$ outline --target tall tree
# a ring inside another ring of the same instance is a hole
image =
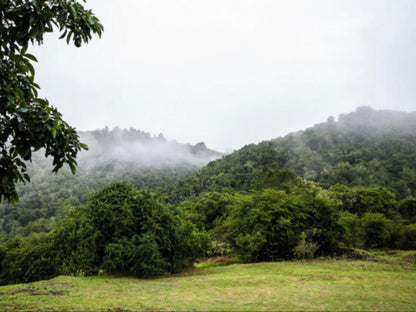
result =
[[[36,57],[28,53],[28,46],[35,43],[42,44],[44,34],[56,30],[61,33],[60,39],[66,38],[67,44],[72,40],[76,47],[80,47],[83,42],[87,43],[91,39],[93,34],[102,35],[103,27],[96,16],[76,0],[34,0],[30,1],[14,0],[0,0],[0,176],[0,202],[4,199],[13,202],[17,201],[16,182],[30,182],[30,178],[26,171],[25,161],[31,161],[33,151],[45,148],[45,157],[52,156],[53,160],[53,171],[57,172],[64,164],[68,164],[74,174],[76,167],[76,155],[82,149],[87,149],[86,145],[80,142],[75,129],[66,123],[57,109],[51,106],[47,100],[38,97],[39,85],[35,83],[33,62],[37,62]]]

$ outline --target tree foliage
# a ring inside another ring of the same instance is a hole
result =
[[[53,32],[56,27],[61,34],[61,38],[65,37],[68,44],[71,39],[78,48],[84,42],[88,42],[94,33],[101,35],[103,27],[93,13],[75,0],[38,0],[32,1],[10,0],[0,0],[0,159],[0,200],[17,201],[16,182],[29,182],[30,178],[27,172],[25,162],[32,160],[32,152],[44,148],[46,157],[53,157],[54,172],[58,171],[64,164],[68,164],[74,173],[76,168],[76,155],[82,149],[87,149],[86,145],[81,143],[75,130],[66,123],[57,109],[52,107],[46,99],[39,98],[37,92],[39,88],[34,79],[35,75],[33,62],[37,62],[36,57],[28,52],[29,45],[35,43],[42,44],[45,33]]]
[[[197,230],[194,224],[184,218],[184,214],[179,208],[162,202],[157,196],[147,191],[139,191],[131,185],[124,183],[113,183],[93,195],[86,205],[74,209],[64,223],[48,234],[33,234],[25,238],[17,237],[9,241],[0,248],[0,283],[26,282],[48,278],[60,274],[91,275],[103,271],[107,273],[120,273],[143,277],[177,272],[192,265],[196,257],[203,255],[207,248],[208,236]]]
[[[238,195],[233,204],[229,206],[229,210],[223,222],[217,229],[223,239],[230,244],[243,262],[264,261],[273,261],[279,259],[291,259],[296,251],[300,250],[295,248],[306,241],[320,247],[321,252],[325,253],[335,246],[341,229],[338,225],[338,213],[335,204],[325,191],[314,185],[308,185],[308,187],[298,189],[290,194],[280,190],[266,189],[250,195]]]

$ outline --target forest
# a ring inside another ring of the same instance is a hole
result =
[[[202,142],[193,146],[167,141],[162,135],[154,136],[139,130],[113,128],[81,133],[81,137],[91,148],[79,155],[79,167],[75,176],[65,169],[54,175],[42,155],[36,154],[28,167],[32,182],[18,187],[20,201],[14,204],[3,202],[0,206],[0,284],[8,284],[48,279],[62,274],[82,276],[113,273],[144,277],[180,272],[193,265],[196,259],[215,256],[235,256],[238,262],[247,263],[312,258],[322,256],[358,255],[357,250],[384,249],[416,249],[416,114],[360,107],[354,112],[333,117],[310,128],[257,144],[251,144],[227,155],[210,150]]]

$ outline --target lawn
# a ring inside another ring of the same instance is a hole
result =
[[[150,279],[141,279],[129,277],[100,276],[90,277],[76,277],[62,276],[46,281],[0,287],[0,310],[13,311],[119,311],[162,310],[237,311],[282,310],[344,310],[416,311],[416,267],[413,254],[409,257],[404,254],[393,256],[379,255],[376,261],[318,259],[311,261],[299,261],[247,264],[234,264],[223,266],[208,263],[204,263],[184,274]]]

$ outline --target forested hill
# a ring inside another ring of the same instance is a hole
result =
[[[179,182],[177,187],[172,189],[171,196],[175,201],[191,195],[198,194],[205,190],[216,190],[226,187],[244,191],[266,187],[279,181],[279,175],[290,174],[283,169],[293,170],[295,174],[308,180],[316,181],[326,188],[338,183],[350,186],[383,186],[395,193],[398,199],[416,195],[416,112],[411,113],[373,109],[369,107],[359,107],[355,112],[340,115],[337,120],[330,116],[327,121],[310,128],[269,141],[248,145],[233,153],[210,163],[198,172]]]
[[[125,130],[118,128],[111,129],[105,128],[101,130],[79,132],[81,141],[88,144],[90,150],[81,152],[77,159],[78,165],[77,171],[74,176],[68,168],[63,168],[56,174],[52,173],[51,159],[45,159],[42,151],[34,153],[33,162],[28,164],[28,169],[31,179],[30,183],[18,186],[19,202],[12,204],[4,202],[0,204],[0,242],[4,235],[13,236],[18,234],[27,235],[33,232],[47,232],[54,228],[72,207],[84,203],[86,198],[93,192],[114,181],[123,181],[131,183],[138,188],[151,188],[164,183],[171,185],[181,178],[197,170],[210,161],[221,156],[218,152],[208,149],[203,142],[194,145],[184,144],[166,140],[163,135],[153,136],[146,132],[134,129]]]

